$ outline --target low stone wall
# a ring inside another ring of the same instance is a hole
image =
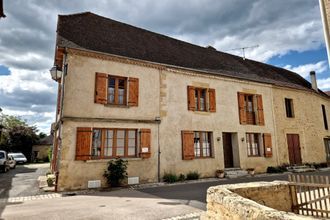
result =
[[[314,219],[314,218],[307,217],[290,213],[292,204],[288,182],[280,181],[276,181],[272,182],[260,182],[236,184],[222,185],[209,188],[207,192],[207,212],[201,216],[201,220],[212,219],[219,219],[224,220],[235,219],[260,219],[281,220]]]

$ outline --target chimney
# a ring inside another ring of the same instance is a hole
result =
[[[311,71],[310,74],[310,78],[312,86],[312,90],[313,89],[316,91],[318,91],[316,78],[316,74],[315,71]]]

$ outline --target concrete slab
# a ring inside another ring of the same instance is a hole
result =
[[[123,190],[108,192],[98,192],[92,195],[80,195],[69,197],[65,197],[43,200],[26,201],[17,203],[7,204],[3,212],[1,217],[7,220],[23,220],[59,219],[94,219],[92,220],[104,219],[161,219],[193,213],[200,212],[201,210],[181,203],[176,200],[164,199],[145,193],[134,190],[123,189]]]

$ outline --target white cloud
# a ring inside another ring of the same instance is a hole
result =
[[[319,88],[324,91],[329,91],[330,89],[330,76],[329,78],[319,79],[317,81],[318,85],[318,89]]]
[[[315,71],[317,73],[315,74],[320,74],[328,70],[328,65],[327,61],[320,61],[316,63],[314,63],[306,64],[294,67],[290,65],[287,65],[282,68],[284,68],[293,72],[300,74],[302,77],[307,78],[310,74],[311,71]]]

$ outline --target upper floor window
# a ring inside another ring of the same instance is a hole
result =
[[[294,116],[293,100],[289,98],[285,98],[285,104],[286,112],[286,116],[289,118],[293,118]]]
[[[129,78],[120,76],[115,76],[102,73],[96,73],[95,88],[95,100],[94,98],[95,103],[103,104],[122,105],[134,106],[138,106],[139,92],[139,79],[130,77]]]
[[[191,86],[188,86],[188,110],[195,111],[215,112],[216,110],[216,106],[215,89],[205,88],[199,88]]]
[[[108,82],[108,102],[109,104],[126,105],[127,82],[127,78],[122,77],[110,76],[109,75]]]
[[[324,125],[325,129],[328,130],[328,125],[326,111],[325,107],[322,103],[321,108],[322,106],[322,110]]]
[[[263,109],[262,96],[257,94],[252,94],[240,93],[239,91],[238,96],[239,114],[240,124],[263,125],[264,125],[264,116]]]

